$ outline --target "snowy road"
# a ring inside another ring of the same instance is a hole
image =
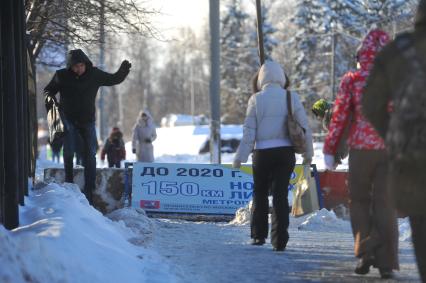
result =
[[[316,231],[301,231],[297,229],[302,220],[293,218],[290,227],[290,240],[286,251],[282,253],[273,252],[270,243],[260,247],[250,245],[248,225],[234,225],[223,223],[189,222],[178,220],[158,220],[158,227],[152,245],[160,254],[169,260],[181,282],[203,282],[207,283],[228,282],[373,282],[381,282],[378,271],[374,269],[366,276],[359,276],[352,273],[356,260],[352,254],[353,241],[349,231],[334,231],[330,232]],[[397,274],[397,279],[388,282],[419,282],[412,249],[409,242],[400,242],[400,254],[401,270]]]

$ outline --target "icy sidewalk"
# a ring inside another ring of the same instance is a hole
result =
[[[251,246],[249,236],[249,225],[236,225],[221,223],[198,223],[173,220],[158,220],[158,229],[152,243],[153,247],[163,256],[167,258],[174,271],[183,282],[266,282],[381,282],[377,269],[373,269],[368,276],[359,276],[352,273],[357,260],[353,257],[353,242],[348,221],[341,225],[329,225],[327,229],[316,229],[320,226],[315,225],[315,219],[311,219],[307,225],[303,225],[306,230],[298,230],[299,225],[307,218],[292,219],[290,226],[290,239],[286,251],[282,253],[273,252],[269,241],[263,246]],[[410,242],[406,241],[400,241],[400,254],[401,270],[397,274],[397,280],[391,280],[386,282],[419,282],[414,256]]]

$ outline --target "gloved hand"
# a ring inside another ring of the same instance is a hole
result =
[[[335,159],[333,155],[327,154],[324,155],[324,160],[325,166],[327,170],[335,170],[335,169],[337,166],[336,162],[335,164]]]
[[[128,71],[129,71],[132,65],[131,64],[128,60],[124,60],[121,64],[120,69],[122,69]]]
[[[147,143],[151,143],[151,139],[145,139],[144,141]]]
[[[236,158],[233,162],[232,167],[238,169],[241,167],[241,161],[237,159]]]
[[[136,154],[136,149],[134,147],[132,150],[133,155],[134,154]]]

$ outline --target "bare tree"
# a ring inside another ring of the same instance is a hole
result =
[[[117,87],[118,91],[116,97],[120,96],[120,103],[114,105],[119,107],[119,121],[122,128],[123,132],[127,139],[130,138],[132,128],[141,110],[146,109],[152,111],[152,81],[155,50],[153,44],[149,39],[140,37],[131,37],[131,49],[126,49],[126,46],[122,46],[123,50],[127,53],[127,57],[132,61],[132,75],[121,85]],[[155,113],[152,113],[156,119]]]
[[[180,30],[179,39],[171,42],[167,46],[168,50],[166,60],[156,71],[155,83],[156,87],[153,88],[154,100],[152,108],[158,120],[163,116],[172,113],[200,115],[209,115],[208,85],[208,54],[208,37],[205,35],[198,36],[190,29],[184,28]],[[195,106],[192,109],[191,105]]]
[[[100,42],[100,37],[99,26],[104,19],[105,33],[117,33],[121,32],[130,33],[136,33],[145,36],[158,36],[157,32],[150,21],[152,15],[159,13],[155,10],[145,8],[146,3],[134,0],[25,0],[27,29],[29,34],[29,51],[32,58],[32,63],[38,62],[50,65],[57,65],[63,63],[57,61],[59,56],[68,45],[88,45]],[[43,50],[48,51],[43,53]]]

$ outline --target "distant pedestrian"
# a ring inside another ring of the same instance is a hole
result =
[[[359,68],[355,71],[347,72],[342,79],[335,103],[328,134],[325,141],[323,150],[327,169],[334,170],[337,164],[334,157],[345,130],[350,125],[348,143],[350,149],[349,156],[349,177],[350,211],[351,222],[354,239],[354,252],[359,261],[355,269],[356,274],[367,274],[371,266],[378,267],[382,278],[393,278],[393,270],[399,269],[398,256],[398,234],[396,216],[387,180],[387,166],[385,145],[383,140],[361,113],[361,101],[366,80],[372,67],[375,56],[389,41],[389,35],[382,30],[374,29],[367,34],[358,53]]]
[[[399,36],[379,53],[368,81],[362,103],[364,113],[385,140],[388,147],[388,160],[390,187],[395,195],[396,205],[400,213],[409,216],[411,226],[413,243],[422,282],[426,282],[426,176],[424,169],[426,162],[426,0],[421,0],[417,12],[414,32],[406,33]]]
[[[157,137],[155,125],[151,114],[146,110],[140,112],[139,116],[133,129],[132,140],[132,151],[137,157],[137,161],[142,162],[154,162],[154,151],[152,143]]]
[[[332,102],[327,101],[324,99],[318,99],[313,105],[311,109],[312,113],[321,121],[323,129],[328,133],[334,106]],[[348,119],[349,122],[345,129],[341,139],[340,138],[339,144],[334,155],[334,160],[336,165],[341,164],[343,159],[347,158],[349,151],[347,143],[347,138],[349,133],[350,125],[350,121],[352,120],[351,115]]]
[[[103,148],[101,152],[101,160],[104,161],[105,159],[105,154],[107,157],[108,167],[112,167],[121,168],[121,161],[125,159],[126,157],[125,145],[123,139],[123,135],[118,127],[113,127],[109,137],[105,142]]]
[[[333,109],[333,103],[321,98],[314,103],[311,110],[314,115],[322,122],[323,129],[327,132],[328,132],[328,128],[330,123]]]
[[[96,118],[95,114],[96,110],[95,105],[96,97],[99,87],[116,85],[124,81],[130,71],[131,65],[127,60],[123,61],[117,73],[111,74],[103,71],[95,67],[85,53],[80,49],[69,51],[67,58],[67,67],[56,71],[54,76],[44,90],[45,96],[55,97],[58,92],[60,93],[60,102],[59,104],[64,116],[63,121],[66,131],[63,154],[64,154],[65,181],[73,183],[73,162],[74,154],[77,150],[76,145],[77,134],[81,136],[83,146],[81,151],[84,170],[85,185],[84,192],[90,204],[94,203],[92,195],[95,189],[96,173],[96,153],[97,143],[95,122]]]
[[[238,148],[233,164],[233,168],[239,168],[242,162],[246,162],[250,153],[253,151],[253,177],[254,181],[253,202],[253,209],[251,221],[251,236],[253,245],[263,245],[268,235],[268,218],[269,206],[268,195],[271,190],[273,198],[271,240],[274,251],[285,251],[289,237],[288,231],[289,221],[288,186],[290,178],[295,166],[295,151],[286,126],[288,118],[287,94],[291,100],[291,106],[294,117],[304,129],[306,133],[306,151],[304,155],[304,164],[309,165],[312,159],[313,151],[311,132],[305,111],[296,93],[288,91],[289,82],[282,67],[278,63],[268,60],[260,69],[257,81],[257,87],[260,91],[252,95],[249,100],[243,131],[243,137]]]

